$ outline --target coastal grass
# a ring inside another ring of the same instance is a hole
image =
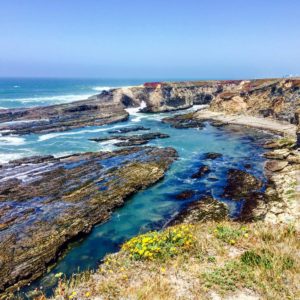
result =
[[[256,299],[299,299],[300,295],[298,286],[300,265],[299,260],[300,251],[299,234],[293,226],[279,225],[271,225],[262,222],[243,224],[227,221],[216,223],[212,222],[189,225],[177,225],[158,232],[151,232],[135,237],[124,244],[118,253],[106,256],[103,264],[94,272],[83,273],[73,277],[68,281],[61,278],[54,297],[56,299],[120,299],[210,299],[217,296],[224,300],[228,297],[250,295]]]

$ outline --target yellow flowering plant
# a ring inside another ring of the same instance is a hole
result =
[[[177,226],[168,228],[160,232],[156,231],[152,231],[135,237],[123,244],[122,250],[128,252],[131,258],[135,260],[144,260],[163,259],[174,256],[177,254],[187,250],[192,247],[195,241],[193,234],[193,225],[184,224]]]

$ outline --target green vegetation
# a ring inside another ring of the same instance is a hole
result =
[[[161,300],[176,299],[209,299],[212,292],[222,297],[237,295],[241,297],[250,292],[259,299],[273,300],[292,299],[300,299],[299,286],[299,234],[293,226],[277,225],[272,225],[260,222],[244,225],[226,221],[217,223],[200,223],[192,225],[180,225],[168,228],[163,231],[154,231],[132,238],[123,245],[120,252],[107,256],[104,262],[95,273],[85,273],[75,276],[69,282],[59,278],[59,284],[55,296],[56,300],[69,299],[92,299],[96,297],[103,299],[135,299],[148,300],[157,299]]]
[[[165,260],[191,248],[194,243],[194,238],[192,234],[193,226],[185,224],[167,229],[161,232],[153,231],[133,238],[127,242],[122,246],[122,250],[130,253],[129,257],[136,260],[147,259],[153,260],[154,259],[160,259]]]

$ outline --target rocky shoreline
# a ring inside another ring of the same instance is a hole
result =
[[[187,124],[191,124],[191,127],[201,128],[205,127],[200,123],[208,122],[214,126],[244,126],[272,132],[283,136],[283,138],[272,140],[265,144],[264,147],[273,150],[265,154],[267,160],[265,166],[265,173],[268,181],[266,189],[263,193],[255,191],[255,187],[262,187],[258,182],[254,183],[253,188],[245,191],[244,196],[250,200],[245,202],[242,212],[238,220],[245,221],[249,221],[261,219],[271,223],[280,223],[293,224],[298,229],[300,229],[300,205],[299,201],[300,197],[300,152],[297,146],[296,125],[271,119],[266,119],[252,116],[234,115],[227,115],[224,113],[216,113],[205,109],[192,113],[184,114],[180,114],[171,118],[163,119],[163,122],[169,123],[176,128],[181,126],[183,121]],[[236,183],[240,185],[240,189],[249,185],[243,180],[250,176],[245,174],[241,177],[234,178],[232,184],[225,188],[225,194],[227,189],[231,198],[235,195],[242,197],[244,191],[240,190],[235,192]],[[188,214],[184,214],[189,218]],[[200,210],[204,207],[199,207]]]
[[[280,134],[283,138],[269,142],[264,146],[270,150],[265,155],[268,160],[265,165],[265,172],[268,182],[263,192],[261,182],[246,172],[231,170],[228,174],[228,183],[223,196],[233,199],[244,199],[245,203],[238,220],[245,222],[260,220],[273,224],[283,223],[295,225],[295,229],[300,230],[300,155],[299,150],[300,140],[299,119],[300,79],[267,79],[262,80],[162,83],[129,88],[114,89],[92,97],[84,101],[38,108],[0,110],[0,130],[2,135],[58,132],[88,126],[97,126],[127,120],[129,115],[125,108],[140,106],[142,102],[147,103],[143,111],[147,113],[173,111],[189,108],[196,104],[208,104],[209,108],[191,113],[172,116],[161,121],[179,129],[193,128],[204,129],[206,121],[215,127],[232,126],[247,126]],[[109,137],[93,139],[97,142],[117,139],[116,147],[134,146],[109,153],[86,153],[57,158],[51,156],[26,158],[0,166],[0,264],[0,292],[13,290],[29,282],[43,274],[50,263],[56,260],[66,243],[80,234],[89,232],[94,225],[108,219],[113,209],[123,204],[127,197],[161,179],[170,165],[178,156],[172,148],[134,147],[145,144],[152,139],[169,137],[160,133],[147,133],[139,135],[113,135]],[[200,222],[211,220],[219,221],[227,218],[228,210],[224,204],[208,196],[192,203],[173,220],[174,224]],[[110,132],[116,134],[149,129],[139,126]],[[208,174],[210,170],[207,166],[201,166],[193,178],[199,178]],[[178,199],[193,196],[193,191],[180,195]],[[220,154],[216,153],[207,159],[217,158]]]
[[[17,160],[1,166],[0,185],[0,200],[1,206],[0,217],[0,292],[13,290],[25,284],[42,275],[50,263],[56,260],[65,244],[80,234],[89,232],[95,224],[103,222],[109,218],[112,211],[117,207],[121,206],[130,195],[153,184],[163,177],[166,171],[177,156],[176,152],[173,148],[135,147],[112,152],[86,153],[57,158],[51,156],[43,157],[34,157]]]
[[[129,114],[123,108],[134,107],[139,107],[143,102],[146,106],[141,111],[148,113],[175,111],[189,108],[195,105],[210,105],[210,111],[227,114],[241,114],[245,116],[266,117],[295,124],[299,123],[300,78],[290,78],[288,79],[228,80],[196,81],[147,83],[142,86],[113,89],[91,97],[86,100],[65,104],[36,108],[0,110],[0,131],[5,131],[9,134],[43,133],[67,130],[84,126],[96,126],[127,119]]]

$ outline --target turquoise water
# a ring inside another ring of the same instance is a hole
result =
[[[2,161],[25,156],[51,154],[60,156],[78,152],[93,151],[110,151],[115,149],[112,141],[104,143],[98,143],[87,140],[90,138],[101,137],[108,135],[107,131],[125,126],[140,125],[151,128],[152,133],[157,131],[171,135],[170,138],[151,141],[150,145],[162,147],[172,146],[178,151],[179,159],[174,163],[166,174],[165,178],[153,186],[132,196],[122,208],[117,209],[106,223],[95,226],[91,233],[80,240],[71,244],[65,254],[53,268],[42,278],[34,283],[25,291],[34,287],[43,287],[49,294],[56,281],[54,275],[59,272],[63,272],[68,276],[76,272],[97,267],[106,253],[116,252],[122,242],[138,233],[153,229],[160,229],[173,217],[189,203],[202,195],[211,193],[215,198],[227,203],[232,217],[238,216],[242,202],[226,200],[221,197],[226,180],[226,173],[229,168],[245,169],[244,165],[250,163],[253,167],[247,171],[264,180],[263,169],[264,158],[262,156],[263,150],[260,143],[267,135],[257,131],[235,127],[216,128],[207,123],[203,130],[193,129],[175,129],[161,122],[162,118],[171,114],[138,114],[134,109],[130,109],[130,119],[125,122],[98,127],[88,127],[65,132],[45,134],[33,134],[22,136],[10,136],[0,137],[0,157]],[[175,195],[187,189],[197,190],[196,197],[185,201],[175,200]],[[191,179],[191,175],[203,164],[209,165],[211,172],[201,179]],[[222,153],[223,157],[210,161],[205,161],[202,155],[207,152],[215,152]]]
[[[135,79],[109,79],[111,80],[103,79],[49,79],[19,78],[8,78],[6,79],[0,78],[0,108],[28,107],[45,105],[58,104],[77,100],[81,100],[111,87],[139,85],[149,80]]]

